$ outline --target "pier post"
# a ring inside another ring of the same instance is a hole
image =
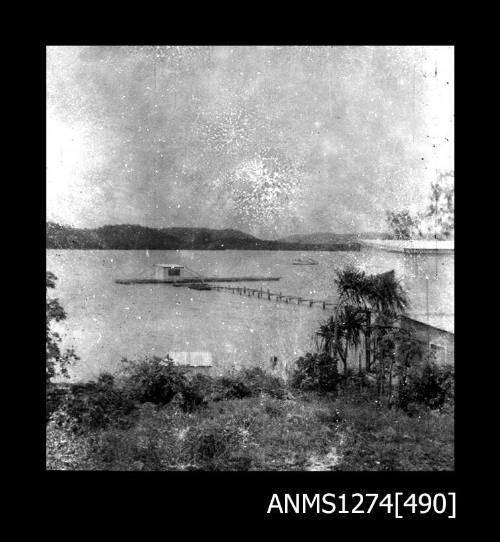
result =
[[[269,301],[271,298],[270,291],[268,288],[267,292],[267,296]]]

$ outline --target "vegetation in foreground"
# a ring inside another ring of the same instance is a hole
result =
[[[318,351],[297,359],[292,377],[287,382],[258,368],[248,369],[218,377],[188,373],[168,359],[124,360],[119,375],[103,374],[94,382],[62,386],[51,383],[57,371],[64,376],[66,365],[75,359],[73,351],[61,352],[58,347],[59,337],[51,332],[50,323],[67,317],[56,299],[47,300],[47,468],[53,470],[441,470],[454,470],[454,377],[452,367],[440,367],[427,358],[417,341],[394,325],[396,316],[407,306],[406,297],[392,275],[369,277],[354,269],[344,269],[336,278],[340,301],[336,313],[318,329]],[[372,347],[372,361],[354,372],[347,364],[347,353],[364,341]],[[47,274],[47,288],[53,288],[55,276]]]
[[[259,369],[250,369],[217,378],[201,375],[189,376],[171,362],[154,359],[126,362],[126,371],[116,378],[108,374],[101,375],[97,382],[71,386],[48,414],[47,435],[47,468],[58,470],[414,470],[453,470],[453,408],[450,396],[443,395],[440,406],[432,408],[423,402],[414,402],[410,408],[390,408],[378,399],[376,386],[361,381],[338,382],[339,390],[318,392],[303,388],[299,376],[292,387]],[[434,384],[442,377],[442,370],[433,367],[426,379]],[[416,398],[425,381],[421,378],[414,382],[413,388]]]

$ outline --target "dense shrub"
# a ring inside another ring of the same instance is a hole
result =
[[[214,401],[214,402],[236,398],[242,398],[250,396],[251,392],[249,388],[238,375],[226,375],[219,377],[213,377],[201,374],[197,374],[189,379],[191,388],[207,402]]]
[[[46,270],[46,374],[46,384],[49,386],[53,377],[59,374],[68,378],[68,366],[80,359],[72,348],[61,351],[60,345],[62,341],[61,336],[53,329],[52,324],[67,319],[67,314],[58,299],[50,298],[48,294],[49,289],[54,289],[57,278],[52,272]]]
[[[262,368],[247,368],[219,377],[212,377],[205,375],[198,374],[190,379],[190,385],[194,391],[202,396],[206,401],[215,401],[236,399],[240,399],[257,396],[261,394],[276,398],[284,398],[287,393],[285,382],[279,378],[268,374]]]
[[[91,438],[86,434],[76,433],[68,426],[62,426],[52,419],[46,426],[46,466],[47,470],[94,470],[95,459],[91,443]]]
[[[202,470],[227,470],[236,471],[249,469],[252,462],[250,457],[245,452],[243,446],[247,432],[237,419],[223,415],[216,419],[208,419],[190,429],[186,438],[185,448],[193,464]]]
[[[58,409],[51,416],[57,425],[70,427],[73,431],[80,432],[107,427],[109,424],[126,425],[132,422],[127,416],[134,410],[134,405],[127,393],[115,386],[113,376],[109,374],[102,374],[97,381],[84,384],[73,384],[65,395]]]
[[[242,379],[250,390],[252,396],[263,394],[276,398],[284,398],[286,394],[286,387],[283,380],[267,373],[262,368],[257,367],[244,369],[240,373]]]
[[[111,470],[302,470],[453,470],[453,412],[444,408],[432,411],[422,408],[419,416],[411,416],[399,409],[389,409],[381,400],[360,400],[356,389],[349,393],[344,389],[338,397],[320,396],[316,393],[299,393],[292,399],[278,399],[261,396],[209,403],[206,408],[186,412],[174,407],[172,400],[166,407],[146,403],[138,406],[129,416],[134,422],[128,427],[111,424],[104,428],[82,434],[70,432],[50,422],[47,427],[47,469]]]
[[[317,391],[321,393],[332,392],[336,391],[340,379],[337,368],[337,364],[328,354],[324,353],[311,354],[307,353],[304,357],[300,357],[296,363],[296,369],[292,376],[291,382],[291,386],[302,391]]]
[[[94,463],[99,470],[142,470],[155,471],[164,469],[164,458],[172,457],[171,448],[172,437],[168,422],[155,405],[148,403],[139,406],[137,410],[137,422],[131,427],[125,430],[117,427],[111,427],[100,433],[94,440],[93,450],[95,459]]]
[[[225,375],[219,378],[219,384],[221,394],[220,398],[225,400],[234,399],[240,399],[252,396],[252,390],[241,374],[237,373],[230,375]]]
[[[434,409],[443,407],[446,402],[454,400],[454,370],[453,366],[439,366],[434,363],[426,363],[423,367],[421,371],[415,371],[408,376],[405,381],[400,384],[398,392],[398,406],[405,410],[410,411],[414,409],[416,403]]]
[[[219,380],[219,385],[223,399],[240,399],[246,397],[258,396],[262,394],[277,398],[281,398],[285,397],[286,391],[285,383],[279,378],[268,374],[260,367],[242,369],[235,373],[221,377]]]
[[[220,387],[217,382],[217,379],[207,375],[198,373],[191,376],[189,383],[193,391],[202,397],[207,401],[214,400],[214,397],[220,393]]]
[[[189,381],[186,377],[186,371],[182,368],[175,365],[170,359],[164,360],[156,357],[135,361],[123,360],[124,366],[122,382],[124,389],[131,399],[140,403],[152,403],[158,405],[164,405],[174,401],[183,410],[189,411],[205,402],[199,391]]]
[[[46,387],[46,422],[48,422],[54,412],[58,410],[61,406],[69,390],[69,387],[51,383],[48,383]]]
[[[445,470],[453,470],[454,457],[453,414],[422,409],[419,416],[411,416],[399,409],[389,409],[379,402],[358,403],[343,400],[339,406],[343,421],[345,436],[343,451],[343,460],[338,470],[356,471]]]

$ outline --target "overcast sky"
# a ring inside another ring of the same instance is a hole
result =
[[[157,227],[192,226],[239,229],[269,239],[293,233],[384,231],[386,210],[408,209],[418,211],[427,206],[430,185],[438,171],[453,169],[454,92],[453,47],[154,47],[58,47],[47,48],[47,219],[79,227],[93,227],[108,224],[131,223]]]

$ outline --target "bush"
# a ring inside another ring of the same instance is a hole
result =
[[[247,382],[245,382],[241,374],[236,374],[232,375],[226,375],[221,377],[219,381],[221,393],[221,398],[225,400],[236,399],[240,399],[252,396],[252,391]]]
[[[380,403],[366,402],[364,405],[343,401],[339,406],[343,418],[345,440],[343,448],[343,460],[338,469],[344,471],[376,471],[453,470],[454,456],[454,417],[452,413],[430,411],[420,407],[419,416],[411,416],[406,412],[396,409],[388,409]]]
[[[420,372],[415,372],[409,375],[405,382],[399,386],[398,395],[398,406],[406,411],[410,412],[418,408],[418,404],[434,409],[443,407],[446,403],[454,400],[454,370],[453,366],[439,366],[434,363],[427,363]]]
[[[197,373],[192,376],[189,381],[190,386],[192,390],[202,397],[207,401],[214,400],[215,397],[220,394],[220,387],[218,384],[216,379],[210,376],[203,374]]]
[[[58,410],[61,406],[68,392],[69,388],[68,386],[63,387],[63,386],[52,383],[49,383],[46,387],[46,423],[48,423],[53,413]]]
[[[297,367],[292,376],[291,382],[291,386],[302,391],[317,391],[321,393],[333,392],[336,391],[340,379],[337,368],[337,365],[330,355],[324,353],[314,354],[307,353],[304,357],[300,357],[296,363]]]
[[[111,424],[126,426],[132,422],[127,417],[134,409],[134,404],[124,391],[115,387],[113,375],[103,373],[96,382],[90,382],[86,384],[74,384],[65,395],[58,409],[53,413],[51,418],[55,421],[56,425],[65,426],[75,432],[81,432],[103,428]]]
[[[286,393],[286,389],[285,384],[282,379],[267,373],[261,368],[255,367],[256,368],[243,369],[240,374],[243,381],[250,390],[252,396],[263,394],[280,399],[285,397]]]
[[[258,396],[262,394],[277,398],[284,398],[286,395],[286,387],[284,382],[280,378],[267,374],[262,368],[248,368],[216,378],[214,378],[204,375],[195,375],[190,381],[191,387],[207,401],[216,401],[236,399]]]
[[[94,463],[99,466],[99,470],[142,470],[153,471],[164,470],[163,460],[170,457],[172,436],[168,422],[155,405],[146,403],[137,408],[137,422],[131,427],[125,430],[113,427],[101,432],[94,441],[93,451],[95,459]]]
[[[81,434],[77,434],[68,427],[61,427],[54,421],[50,421],[46,427],[46,466],[47,470],[94,470],[94,459],[92,453],[91,439],[87,435]]]
[[[190,429],[186,441],[186,450],[194,464],[199,466],[203,470],[249,470],[252,461],[244,452],[242,445],[244,437],[240,426],[231,418],[222,416],[218,419],[209,419]]]
[[[131,399],[140,403],[152,403],[158,405],[166,405],[175,399],[175,404],[184,411],[190,411],[204,402],[204,398],[186,377],[186,371],[175,365],[171,359],[163,360],[157,357],[135,361],[124,360],[124,376],[123,383],[124,389]]]

